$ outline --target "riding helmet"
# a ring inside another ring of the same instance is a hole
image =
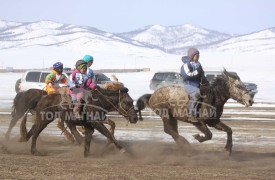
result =
[[[89,62],[93,61],[93,57],[90,55],[86,55],[82,58],[86,63],[90,63]]]
[[[84,60],[80,59],[82,60],[78,60],[75,65],[76,69],[80,70],[85,64],[87,67],[87,64]],[[80,67],[81,67],[81,68],[80,69]]]

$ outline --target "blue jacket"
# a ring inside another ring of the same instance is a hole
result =
[[[198,73],[197,69],[202,65],[198,62],[196,62],[196,63],[192,61],[191,60],[188,56],[183,56],[182,59],[183,64],[181,68],[180,73],[183,79],[183,82],[186,84],[188,84],[199,88],[200,87],[200,83],[206,83],[208,82],[205,76],[203,75],[198,74]]]
[[[95,76],[93,71],[90,67],[89,69],[88,67],[87,72],[88,77],[90,77],[93,83],[94,82],[95,84]]]

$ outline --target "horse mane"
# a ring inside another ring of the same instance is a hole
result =
[[[105,84],[104,84],[101,88],[105,90],[108,90],[117,91],[121,88],[121,84],[117,82],[110,82]]]
[[[240,77],[236,74],[238,73],[228,72],[225,68],[223,71],[223,75],[230,77],[234,79],[240,80]]]
[[[229,76],[230,77],[234,79],[240,79],[238,75],[236,73],[228,72],[225,68],[222,74],[222,75],[216,77],[211,83],[209,89],[205,95],[207,96],[210,102],[214,101],[215,99],[215,97],[214,96],[219,94],[222,98],[222,95],[224,95],[224,98],[227,94],[226,89],[226,84]]]

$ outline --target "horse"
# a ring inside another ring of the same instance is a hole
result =
[[[47,95],[47,92],[43,90],[37,89],[29,89],[29,90],[17,93],[13,101],[12,111],[11,113],[12,119],[10,122],[9,127],[5,135],[6,139],[8,140],[10,137],[11,132],[13,128],[16,124],[18,120],[22,118],[28,109],[30,109],[31,113],[33,114],[34,112],[32,108],[29,107],[32,106],[30,102],[33,100],[39,100],[43,95]]]
[[[244,84],[240,79],[238,75],[230,73],[224,69],[223,74],[215,79],[210,85],[201,88],[201,92],[203,96],[200,109],[200,114],[197,118],[198,122],[194,122],[188,121],[189,112],[188,110],[189,96],[182,86],[171,86],[163,87],[157,90],[153,94],[145,96],[147,97],[144,103],[163,119],[164,132],[172,136],[172,137],[178,146],[182,151],[190,152],[190,144],[185,138],[178,133],[178,121],[188,122],[192,124],[205,135],[196,134],[192,136],[201,143],[212,138],[212,134],[208,127],[208,126],[213,127],[218,130],[225,131],[227,134],[227,141],[224,149],[231,155],[233,146],[232,137],[232,129],[221,121],[220,118],[223,112],[224,104],[231,98],[237,101],[237,102],[246,106],[250,106],[254,103],[253,99],[246,88]],[[142,110],[141,106],[140,110]]]
[[[86,104],[83,105],[84,107],[81,120],[75,120],[72,116],[73,114],[72,109],[69,105],[65,103],[61,105],[60,104],[65,95],[63,97],[59,94],[53,94],[47,95],[42,97],[37,104],[36,109],[36,122],[28,132],[24,138],[28,141],[32,137],[31,153],[34,155],[40,155],[36,148],[36,141],[39,135],[46,127],[50,123],[58,116],[64,121],[66,122],[73,135],[76,135],[77,130],[71,127],[78,125],[85,127],[85,134],[84,157],[88,156],[90,151],[90,145],[92,136],[94,129],[98,130],[102,134],[114,143],[119,150],[124,151],[124,149],[117,141],[114,137],[104,125],[102,122],[106,119],[106,114],[110,111],[116,111],[130,121],[130,123],[136,123],[138,119],[134,107],[132,98],[129,96],[127,88],[120,85],[121,84],[114,85],[111,83],[105,86],[115,88],[117,89],[113,89],[103,88],[97,87],[96,89],[91,91],[91,95],[87,96],[86,100]],[[67,97],[71,97],[68,94]]]
[[[11,131],[19,119],[23,118],[27,118],[28,117],[23,115],[28,113],[25,112],[31,112],[32,115],[35,115],[35,110],[37,102],[43,97],[41,96],[47,95],[47,92],[43,90],[37,89],[29,89],[29,90],[17,93],[17,94],[14,99],[13,104],[13,109],[11,113],[12,117],[9,127],[5,135],[6,139],[9,140]],[[81,144],[82,140],[78,138],[74,138],[67,130],[64,125],[64,121],[58,121],[57,127],[63,132],[65,136],[69,141],[73,143],[73,142],[77,141],[77,144]],[[65,86],[64,87],[60,87],[57,91],[58,94],[69,94],[69,88]],[[20,130],[21,137],[20,137],[19,141],[24,141],[25,131],[24,124],[21,123]],[[81,135],[77,136],[78,137]]]

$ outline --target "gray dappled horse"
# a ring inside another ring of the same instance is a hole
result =
[[[178,146],[183,150],[189,150],[190,146],[188,141],[178,133],[178,127],[177,120],[190,123],[197,127],[204,135],[204,136],[198,134],[194,135],[194,138],[201,142],[212,139],[212,134],[207,125],[227,133],[227,142],[224,148],[231,154],[233,145],[232,140],[232,129],[219,120],[223,112],[224,104],[231,98],[246,106],[252,106],[253,102],[253,99],[243,83],[237,75],[229,73],[224,68],[223,74],[215,79],[209,86],[203,87],[201,88],[201,92],[204,96],[203,100],[202,100],[198,118],[197,117],[198,122],[188,122],[189,111],[188,108],[189,96],[182,86],[171,86],[163,87],[155,91],[151,96],[145,95],[148,99],[142,104],[146,105],[162,118],[165,132],[173,137]],[[146,106],[138,107],[139,111]]]
[[[122,87],[118,84],[110,83],[110,85],[105,85],[105,89],[97,88],[91,92],[91,96],[88,96],[87,100],[84,114],[83,119],[79,120],[74,120],[71,115],[73,115],[72,108],[68,104],[64,104],[60,107],[60,103],[66,95],[54,94],[47,95],[42,97],[37,104],[36,109],[36,122],[29,131],[24,138],[28,141],[32,137],[31,153],[35,155],[40,155],[36,148],[36,141],[39,135],[47,125],[55,119],[53,115],[48,116],[48,114],[59,114],[61,120],[65,121],[70,129],[73,135],[77,135],[77,130],[72,128],[78,125],[85,127],[85,140],[84,156],[88,156],[90,149],[90,145],[92,136],[94,129],[98,130],[102,134],[111,140],[119,149],[125,151],[118,143],[106,127],[104,126],[102,121],[106,119],[106,114],[110,111],[116,111],[122,115],[130,121],[130,123],[136,123],[138,119],[133,105],[133,101],[128,92],[128,88]],[[70,97],[69,95],[66,96]]]

